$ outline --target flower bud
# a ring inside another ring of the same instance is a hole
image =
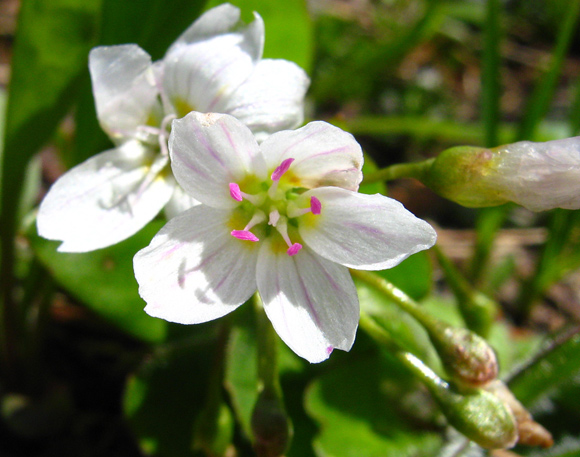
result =
[[[566,139],[537,143],[526,141],[500,146],[492,149],[472,147],[455,147],[442,152],[434,161],[424,177],[424,183],[441,195],[464,206],[473,207],[495,206],[511,201],[534,211],[541,211],[555,208],[580,209],[580,136]]]
[[[489,449],[506,449],[514,446],[518,438],[515,418],[509,407],[495,395],[483,389],[470,389],[464,392],[460,392],[439,377],[412,354],[406,353],[403,358],[429,390],[445,416],[449,424],[467,437],[482,447]]]
[[[530,446],[539,446],[545,448],[549,447],[553,445],[553,438],[549,431],[533,420],[532,416],[516,398],[513,394],[501,380],[496,380],[484,388],[492,393],[509,407],[515,418],[519,437],[518,444]]]
[[[498,373],[498,362],[494,351],[484,339],[468,329],[462,328],[456,328],[436,320],[435,323],[427,328],[431,340],[446,370],[458,384],[470,387],[481,387],[495,379]]]
[[[271,389],[265,388],[260,394],[253,411],[251,421],[251,425],[254,437],[254,449],[258,457],[278,457],[283,455],[287,448],[291,438],[292,430],[291,424],[282,404],[281,398]]]

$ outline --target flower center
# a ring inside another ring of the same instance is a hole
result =
[[[251,194],[243,192],[238,183],[229,183],[230,197],[241,203],[239,207],[243,211],[245,219],[249,221],[243,229],[231,231],[231,235],[241,240],[256,242],[260,240],[251,230],[262,225],[266,228],[261,231],[267,235],[273,227],[282,238],[288,247],[287,254],[291,256],[295,255],[303,248],[300,243],[290,241],[289,225],[292,231],[297,225],[297,219],[309,213],[316,215],[321,213],[321,203],[316,197],[312,196],[307,207],[300,207],[298,203],[304,190],[286,183],[281,183],[281,179],[296,159],[290,158],[283,161],[271,174],[271,183],[263,183],[263,191]]]

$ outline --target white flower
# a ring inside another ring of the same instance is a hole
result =
[[[276,331],[291,349],[312,363],[327,359],[334,348],[349,350],[353,343],[359,317],[358,298],[348,268],[378,270],[393,267],[410,255],[433,245],[437,237],[430,225],[411,214],[399,202],[380,195],[364,195],[356,192],[361,179],[362,151],[351,135],[324,122],[313,122],[297,130],[274,133],[259,146],[249,129],[230,115],[193,113],[173,122],[169,145],[174,175],[184,190],[201,203],[172,219],[133,260],[140,293],[147,303],[146,312],[152,316],[183,324],[201,323],[218,318],[236,309],[258,289],[266,312]]]
[[[192,111],[231,113],[242,121],[261,139],[278,130],[297,127],[303,120],[303,100],[309,81],[302,69],[289,61],[261,59],[264,39],[264,26],[261,17],[255,12],[255,20],[248,25],[240,23],[240,9],[225,3],[205,13],[184,32],[169,49],[162,61],[152,63],[149,55],[135,44],[94,48],[90,53],[89,64],[98,117],[101,125],[117,146],[90,159],[67,172],[55,183],[42,203],[38,215],[38,232],[45,238],[63,241],[58,250],[65,252],[85,252],[112,245],[133,235],[151,220],[165,207],[170,216],[197,204],[177,186],[168,165],[167,139],[169,122]]]
[[[493,153],[487,173],[487,186],[495,189],[505,199],[516,203],[534,211],[542,211],[555,208],[574,209],[580,209],[580,136],[566,139],[537,143],[524,141],[492,149]]]

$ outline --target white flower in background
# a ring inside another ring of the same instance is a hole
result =
[[[289,61],[261,59],[264,39],[264,26],[261,17],[255,12],[255,20],[249,25],[240,23],[240,10],[228,3],[205,12],[169,49],[162,61],[152,63],[149,55],[135,44],[94,48],[90,53],[89,64],[98,118],[102,127],[118,147],[99,154],[70,170],[54,184],[40,206],[38,217],[38,232],[45,238],[63,241],[58,250],[64,252],[85,252],[109,246],[130,237],[155,217],[164,206],[170,216],[197,204],[177,186],[170,170],[167,147],[168,127],[171,120],[193,111],[230,113],[246,124],[259,139],[264,139],[273,132],[298,126],[303,120],[303,100],[309,81],[303,70]]]
[[[358,297],[348,268],[379,270],[395,266],[410,255],[433,245],[437,235],[430,225],[411,214],[399,202],[381,195],[364,195],[356,192],[362,177],[361,169],[363,158],[360,147],[351,135],[324,122],[313,122],[297,130],[274,133],[259,146],[249,129],[230,115],[192,113],[173,123],[169,144],[173,174],[185,191],[201,203],[172,219],[133,260],[140,293],[147,303],[146,312],[152,316],[183,324],[201,323],[218,318],[236,309],[258,289],[266,312],[276,331],[292,350],[312,363],[327,359],[334,348],[349,350],[353,343],[359,317]]]
[[[533,211],[542,211],[556,208],[573,209],[580,209],[580,136],[566,139],[537,143],[524,141],[511,144],[492,149],[493,154],[488,175],[488,183],[490,187],[496,188],[499,194],[507,200],[512,201]]]

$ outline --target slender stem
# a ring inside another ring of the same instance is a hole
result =
[[[387,181],[400,178],[413,178],[421,180],[435,159],[430,159],[420,162],[396,164],[366,175],[363,180],[363,184],[368,184],[378,182]]]
[[[429,330],[435,330],[439,325],[438,321],[430,315],[424,312],[422,308],[411,298],[402,291],[386,280],[378,275],[370,272],[357,270],[351,270],[351,274],[355,277],[361,280],[382,293],[403,310],[411,315],[422,325]]]
[[[383,348],[387,350],[413,374],[417,378],[431,388],[435,385],[443,387],[447,387],[447,383],[438,376],[417,357],[406,351],[380,326],[368,315],[362,311],[360,318],[359,324],[369,336]]]
[[[481,292],[473,288],[464,276],[459,271],[437,245],[434,245],[433,251],[449,285],[457,301],[459,309],[465,323],[469,329],[484,337],[488,335],[493,320],[497,310],[497,306],[493,300],[489,298]]]
[[[262,390],[271,390],[279,395],[281,391],[279,382],[278,367],[277,335],[270,322],[265,314],[261,300],[257,292],[253,298],[254,305],[256,312],[256,318],[258,330],[257,334],[258,356],[258,377]]]

